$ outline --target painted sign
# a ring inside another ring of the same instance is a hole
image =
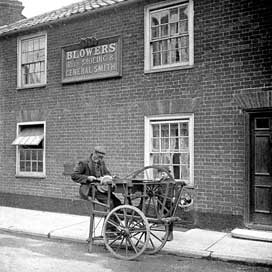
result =
[[[92,38],[81,39],[80,43],[72,45],[62,48],[62,83],[67,83],[72,82],[92,80],[104,78],[114,77],[121,76],[122,61],[121,60],[121,39],[118,35],[118,37],[114,37],[106,38],[98,40],[92,37]]]

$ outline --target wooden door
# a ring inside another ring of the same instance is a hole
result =
[[[251,163],[250,209],[250,215],[251,223],[261,225],[267,225],[272,226],[272,112],[270,113],[263,113],[255,114],[251,116]]]

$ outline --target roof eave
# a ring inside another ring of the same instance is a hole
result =
[[[93,13],[96,13],[114,8],[116,8],[136,2],[143,1],[141,0],[128,0],[128,1],[117,3],[113,5],[102,7],[96,9],[90,10],[80,13],[70,15],[70,16],[58,19],[53,19],[53,20],[31,26],[23,27],[22,28],[9,31],[0,34],[0,38],[10,36],[27,31],[31,31],[37,29],[47,27],[49,27],[53,25],[65,22],[82,17],[87,16]]]

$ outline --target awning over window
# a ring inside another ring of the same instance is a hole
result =
[[[42,127],[37,127],[33,128],[25,128],[21,131],[17,137],[12,143],[12,145],[29,145],[36,146],[40,144],[44,137],[44,131]]]

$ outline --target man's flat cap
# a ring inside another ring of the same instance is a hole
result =
[[[94,149],[95,152],[100,153],[105,155],[106,153],[106,151],[104,147],[102,146],[96,146]]]

